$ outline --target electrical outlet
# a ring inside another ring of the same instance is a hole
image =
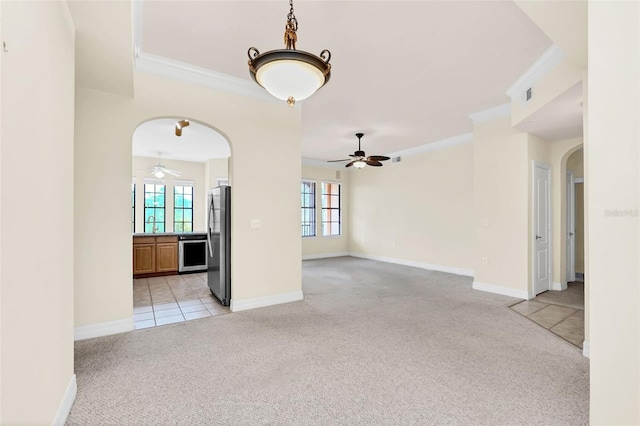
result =
[[[488,266],[489,262],[488,258],[484,257],[482,259],[482,265],[484,266]]]
[[[253,229],[257,229],[261,227],[261,223],[260,219],[252,219],[251,222],[251,228]]]
[[[481,227],[489,227],[489,221],[488,219],[485,219],[481,220]]]

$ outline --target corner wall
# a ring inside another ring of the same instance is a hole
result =
[[[2,40],[7,42],[7,52],[1,52],[1,83],[0,230],[0,287],[1,299],[0,340],[1,344],[0,367],[0,424],[48,424],[64,422],[75,396],[75,377],[73,373],[73,310],[74,194],[73,153],[75,46],[75,31],[66,2],[1,2]]]

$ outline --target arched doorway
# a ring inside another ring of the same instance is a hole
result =
[[[225,136],[211,126],[185,117],[174,116],[150,119],[140,124],[135,130],[132,140],[132,181],[131,185],[133,250],[133,311],[135,328],[140,329],[229,313],[230,311],[211,295],[207,282],[208,191],[222,183],[229,183],[230,146]]]

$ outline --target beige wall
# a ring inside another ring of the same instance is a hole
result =
[[[531,166],[528,161],[529,155],[528,135],[512,128],[508,117],[474,126],[473,157],[473,179],[474,197],[473,228],[476,233],[476,247],[472,263],[475,273],[474,282],[514,290],[523,297],[527,296],[529,280],[528,239],[529,232],[528,228],[529,184]],[[488,265],[482,265],[482,258],[488,258]]]
[[[640,425],[640,227],[638,211],[640,207],[640,175],[638,166],[640,159],[638,118],[640,114],[640,60],[640,6],[638,2],[589,2],[589,57],[587,132],[585,143],[585,158],[587,209],[587,269],[586,278],[590,293],[590,424],[595,425]]]
[[[585,273],[584,264],[584,184],[576,182],[575,187],[575,273]],[[571,154],[567,160],[567,164],[566,169],[573,172],[574,178],[584,178],[584,150],[580,149]]]
[[[0,71],[2,91],[1,97],[0,218],[0,267],[1,311],[0,424],[52,424],[68,387],[73,381],[73,223],[74,219],[73,202],[74,28],[65,2],[1,2],[2,40],[7,42],[8,53],[3,53]]]
[[[137,72],[135,80],[136,96],[132,99],[88,89],[78,89],[76,116],[76,282],[76,326],[131,319],[132,315],[130,202],[131,169],[131,141],[134,130],[142,121],[161,116],[180,116],[211,125],[230,140],[233,162],[230,179],[233,183],[232,207],[233,211],[232,228],[233,241],[232,300],[236,302],[257,297],[277,295],[301,291],[301,256],[299,231],[300,131],[300,111],[283,106]],[[271,156],[273,152],[278,152],[279,167],[262,160]],[[261,229],[251,229],[251,219],[261,220]]]
[[[350,251],[357,255],[376,256],[441,267],[471,274],[474,238],[473,215],[473,145],[469,143],[448,148],[405,157],[398,163],[387,162],[382,168],[367,167],[360,170],[349,171],[350,210]]]
[[[350,191],[349,186],[349,174],[347,170],[340,170],[302,165],[302,179],[316,181],[316,237],[301,237],[302,251],[303,258],[311,258],[325,256],[335,254],[343,254],[349,251],[349,234],[350,230],[349,223],[350,216],[349,195]],[[321,227],[321,185],[323,181],[327,181],[341,183],[341,217],[342,235],[338,236],[323,237]]]
[[[206,181],[208,185],[207,190],[218,186],[218,179],[229,179],[229,163],[231,162],[231,158],[224,158],[222,159],[211,159],[205,163],[205,175]]]
[[[583,142],[583,138],[577,138],[568,140],[553,142],[551,146],[552,180],[552,203],[553,207],[552,211],[553,265],[553,270],[552,281],[557,284],[566,284],[567,258],[566,254],[567,250],[567,244],[566,240],[567,230],[567,224],[566,217],[567,213],[566,204],[566,179],[567,161],[571,154],[582,147]]]
[[[205,176],[205,163],[180,161],[163,159],[162,164],[170,169],[180,171],[181,175],[177,178],[167,173],[163,179],[166,186],[165,217],[165,232],[173,232],[173,187],[175,181],[193,181],[194,185],[193,222],[193,232],[206,232],[206,214],[207,192]],[[136,232],[144,232],[144,184],[145,178],[154,179],[156,178],[148,172],[152,167],[158,164],[158,159],[133,156],[132,161],[133,174],[136,184]]]

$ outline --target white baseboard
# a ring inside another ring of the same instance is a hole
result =
[[[67,387],[63,398],[60,404],[57,412],[53,422],[53,426],[62,426],[65,424],[70,411],[76,398],[77,388],[76,376],[77,375],[73,374]]]
[[[74,340],[81,340],[98,337],[126,332],[134,330],[134,322],[132,317],[108,322],[75,327],[74,334]]]
[[[528,300],[533,298],[534,296],[527,291],[523,290],[519,290],[501,286],[474,281],[472,287],[473,289],[502,295],[516,298]]]
[[[563,283],[553,282],[551,285],[551,290],[558,291],[563,291],[567,289],[568,287],[567,283]]]
[[[473,277],[475,271],[466,269],[441,265],[424,263],[415,261],[394,258],[360,253],[350,252],[349,256],[384,262],[397,264],[430,270],[449,273],[453,274]]]
[[[335,252],[331,253],[327,253],[311,254],[304,255],[302,256],[302,260],[307,260],[320,259],[329,258],[340,257],[349,256],[349,252]]]
[[[303,291],[298,291],[280,294],[276,295],[259,297],[240,300],[231,300],[230,308],[232,312],[237,312],[257,308],[303,300]]]
[[[589,358],[590,358],[590,342],[586,340],[584,341],[583,342],[583,356]]]

